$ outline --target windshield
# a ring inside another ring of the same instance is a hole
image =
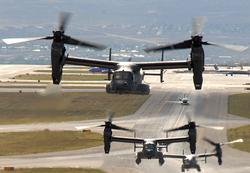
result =
[[[119,80],[133,80],[133,78],[131,72],[115,72],[113,76],[114,79]]]
[[[154,150],[155,146],[154,144],[147,144],[146,146],[145,144],[145,149],[148,150]]]

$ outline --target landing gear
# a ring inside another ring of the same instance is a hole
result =
[[[185,169],[183,164],[181,167],[181,172],[185,172]]]
[[[162,158],[159,158],[159,165],[162,166],[165,162],[166,161]]]
[[[144,84],[138,84],[136,88],[136,91],[141,94],[146,95],[148,95],[150,93],[150,89],[148,85]]]
[[[199,165],[197,165],[197,171],[200,172],[201,172],[201,169]]]
[[[136,161],[135,161],[138,166],[141,162],[141,159],[137,157]]]
[[[163,155],[160,151],[158,154],[159,161],[159,165],[162,166],[163,165],[165,161],[163,157]]]
[[[142,153],[138,152],[140,153],[137,153],[137,157],[135,163],[136,161],[137,166],[138,165],[141,163]]]
[[[107,93],[111,93],[111,88],[110,84],[106,84],[106,91]]]

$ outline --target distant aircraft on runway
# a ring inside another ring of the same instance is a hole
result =
[[[219,69],[218,65],[216,64],[215,63],[214,67],[216,71],[216,72],[224,74],[227,76],[229,75],[233,76],[234,75],[246,75],[250,76],[250,70],[246,70],[242,69],[238,70],[240,69]]]
[[[90,72],[95,73],[108,73],[109,71],[109,69],[107,68],[95,67],[91,67],[89,70]]]
[[[180,101],[182,105],[189,105],[189,101],[188,97],[184,94],[185,95],[181,98],[179,98],[179,102]]]

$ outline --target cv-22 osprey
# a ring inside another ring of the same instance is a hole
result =
[[[221,146],[234,143],[243,142],[243,139],[238,139],[233,141],[221,143],[217,143],[207,138],[204,138],[204,140],[215,147],[214,151],[210,153],[204,152],[206,153],[197,154],[193,154],[185,155],[183,150],[183,155],[177,154],[165,154],[164,157],[167,158],[171,158],[182,159],[182,162],[181,171],[184,172],[186,171],[184,170],[195,169],[199,172],[201,171],[200,165],[198,163],[198,159],[201,158],[205,158],[205,163],[207,162],[207,158],[210,157],[217,157],[219,166],[220,165],[222,165],[222,150]]]
[[[186,142],[190,143],[190,148],[195,148],[195,146],[191,146],[191,145],[195,145],[195,142],[190,142],[193,138],[187,136],[159,138],[144,138],[137,138],[136,136],[132,137],[114,136],[112,134],[112,130],[121,130],[125,131],[136,132],[132,129],[130,129],[123,127],[117,125],[112,122],[112,117],[110,116],[107,122],[106,120],[104,124],[89,126],[80,126],[76,127],[76,129],[81,130],[87,129],[95,127],[104,127],[103,135],[104,143],[104,153],[109,154],[111,147],[111,143],[116,142],[129,143],[134,144],[134,150],[135,152],[137,147],[143,149],[137,153],[136,164],[140,164],[142,159],[158,159],[159,161],[159,165],[161,165],[165,163],[164,159],[163,154],[161,150],[162,148],[166,148],[166,151],[168,145],[173,143]]]
[[[193,71],[194,76],[193,77],[194,87],[198,90],[202,88],[202,75],[204,68],[204,52],[200,44],[213,45],[218,45],[206,42],[202,42],[201,39],[202,38],[196,30],[198,25],[195,25],[194,29],[196,32],[192,35],[192,39],[180,44],[170,46],[170,49],[188,48],[192,48],[191,55],[191,59],[183,61],[163,61],[163,55],[162,57],[162,61],[144,62],[125,62],[111,61],[111,52],[109,60],[102,60],[87,58],[69,56],[66,52],[65,44],[77,45],[101,50],[107,48],[100,44],[93,43],[86,41],[79,40],[71,37],[64,34],[65,28],[69,18],[69,13],[63,13],[59,25],[59,29],[53,32],[53,36],[38,37],[28,38],[13,38],[3,39],[4,43],[11,44],[43,39],[48,40],[52,40],[51,51],[52,79],[54,84],[60,84],[63,70],[63,66],[66,64],[77,65],[106,68],[110,69],[114,71],[112,77],[111,82],[106,85],[106,93],[125,93],[146,94],[150,93],[150,86],[142,82],[145,74],[142,70],[155,70],[160,69],[162,73],[158,74],[161,78],[161,83],[163,80],[163,69],[175,69],[186,68]],[[169,46],[163,47],[151,48],[145,50],[148,51],[169,50]],[[234,48],[235,51],[235,46],[230,45],[225,48]],[[236,49],[241,51],[243,49],[237,49],[240,47],[236,47]],[[156,75],[151,73],[152,74],[148,73],[148,75]]]
[[[169,132],[179,130],[188,130],[188,135],[184,136],[173,137],[155,138],[140,138],[136,137],[136,134],[134,137],[114,136],[112,134],[112,130],[121,130],[133,132],[134,132],[135,135],[135,130],[122,127],[117,125],[112,122],[112,116],[109,116],[109,117],[108,121],[105,121],[105,124],[101,124],[88,126],[77,126],[76,129],[81,130],[97,127],[104,127],[103,135],[104,143],[104,151],[107,155],[110,151],[111,147],[111,143],[116,142],[127,143],[134,144],[134,150],[135,152],[137,148],[143,149],[141,151],[137,152],[137,156],[136,161],[137,164],[140,164],[142,159],[158,159],[159,161],[159,165],[165,164],[164,163],[164,155],[162,151],[164,147],[167,151],[168,149],[168,145],[175,143],[189,143],[190,150],[192,154],[195,154],[196,148],[196,127],[203,127],[216,129],[219,127],[213,127],[197,125],[196,126],[195,122],[191,122],[187,125],[186,125],[172,129],[166,130],[166,132]],[[219,129],[221,128],[220,126]]]

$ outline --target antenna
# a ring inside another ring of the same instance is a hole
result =
[[[163,75],[164,69],[161,69],[160,72],[160,82],[163,83],[164,82],[163,77]],[[162,50],[161,62],[162,61],[164,61],[164,50]]]
[[[112,48],[110,48],[109,51],[109,59],[107,60],[111,61],[112,52]],[[111,80],[111,73],[112,73],[110,68],[109,70],[108,68],[108,80]]]

